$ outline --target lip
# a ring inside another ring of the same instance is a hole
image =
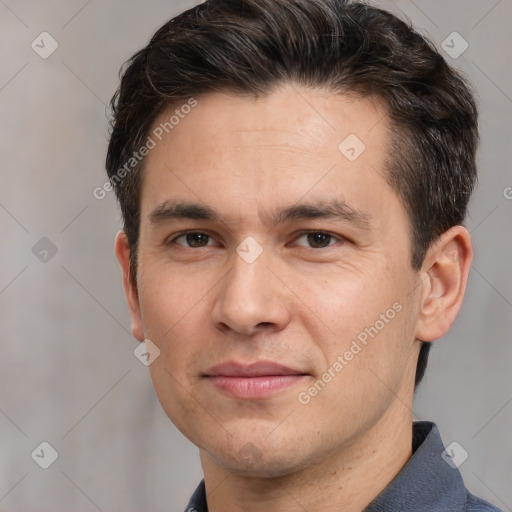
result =
[[[229,361],[214,366],[208,370],[204,377],[219,391],[227,396],[245,399],[260,399],[270,397],[292,386],[307,375],[301,371],[270,361],[259,361],[248,364],[233,361]]]

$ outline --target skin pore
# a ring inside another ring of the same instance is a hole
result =
[[[447,332],[461,306],[472,256],[469,232],[459,225],[449,230],[430,249],[419,272],[412,269],[408,216],[402,203],[386,182],[384,164],[390,140],[386,109],[380,100],[283,85],[261,98],[214,93],[197,97],[198,105],[148,153],[143,173],[137,288],[129,273],[129,246],[123,232],[116,237],[115,251],[120,264],[135,337],[140,341],[150,339],[160,350],[160,356],[149,366],[155,391],[167,415],[189,440],[199,447],[210,511],[296,511],[311,510],[360,512],[389,484],[411,456],[414,377],[420,342],[436,340]],[[301,373],[290,385],[261,398],[231,397],[212,384],[211,367],[227,361],[245,364],[270,360]],[[366,146],[352,161],[339,150],[340,143],[353,133]],[[374,326],[373,334],[353,357],[344,357],[360,334]],[[257,256],[251,263],[242,257],[247,248]],[[157,118],[155,127],[168,117],[174,106]],[[324,383],[316,393],[307,391],[321,379]],[[340,371],[335,364],[341,354],[346,362]],[[298,399],[301,392],[311,397],[306,405]]]

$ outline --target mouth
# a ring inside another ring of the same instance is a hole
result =
[[[308,374],[271,361],[260,361],[249,364],[245,364],[231,361],[212,366],[204,376],[213,386],[218,391],[227,396],[242,399],[259,399],[268,398],[290,387],[305,378]]]

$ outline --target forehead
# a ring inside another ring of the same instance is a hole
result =
[[[251,143],[268,140],[292,145],[297,141],[309,153],[325,150],[325,143],[343,139],[343,135],[353,134],[367,140],[371,133],[372,145],[379,143],[385,134],[388,121],[387,108],[384,100],[374,95],[362,96],[355,93],[335,93],[326,90],[305,88],[297,85],[283,84],[262,96],[222,93],[209,93],[175,102],[160,113],[152,128],[158,139],[185,150],[192,149],[191,128],[197,137],[207,135],[209,140],[202,140],[202,146],[194,149],[201,150],[204,145],[214,146],[229,137],[231,143],[238,143],[243,147],[244,142]]]
[[[255,206],[264,199],[283,207],[283,195],[292,203],[307,195],[311,198],[347,200],[358,191],[377,196],[377,189],[391,192],[384,178],[385,166],[390,136],[386,106],[375,96],[362,98],[353,94],[335,94],[326,91],[301,88],[295,85],[285,85],[262,97],[244,96],[221,93],[210,93],[176,103],[164,110],[153,124],[150,135],[155,143],[145,162],[142,197],[142,216],[169,199],[173,193],[177,199],[194,199],[208,203],[215,201],[226,207],[233,203]]]

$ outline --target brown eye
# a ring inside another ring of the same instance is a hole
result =
[[[328,233],[324,232],[308,232],[310,233],[305,233],[298,237],[297,241],[304,238],[306,239],[306,244],[302,243],[297,243],[297,245],[310,247],[311,248],[322,248],[327,247],[331,245],[337,241],[334,236]]]
[[[179,236],[174,239],[173,242],[186,247],[196,248],[200,247],[204,247],[211,244],[209,243],[211,238],[210,236],[204,233],[198,232],[190,232]],[[180,242],[179,240],[184,240],[184,242]]]

